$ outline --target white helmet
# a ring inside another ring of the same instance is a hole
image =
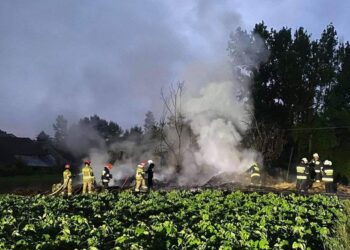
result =
[[[318,153],[314,153],[313,156],[313,158],[317,158],[318,160],[319,156]]]
[[[306,159],[305,157],[301,159],[302,162],[306,164],[308,163],[307,157]]]
[[[328,165],[331,166],[332,164],[332,162],[328,160],[325,160],[324,163],[324,165]]]
[[[152,164],[154,162],[152,160],[148,160],[148,164]]]

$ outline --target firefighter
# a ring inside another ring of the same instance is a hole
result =
[[[313,158],[310,163],[310,166],[313,170],[315,174],[314,177],[316,182],[320,182],[322,179],[322,165],[320,161],[320,159],[318,153],[314,153],[313,156]]]
[[[251,173],[251,185],[259,185],[261,181],[260,170],[260,169],[257,163],[255,162],[254,162],[248,171]]]
[[[144,173],[144,168],[146,164],[147,163],[143,161],[137,166],[135,180],[136,178],[135,192],[140,192],[140,187],[142,191],[147,190],[147,186],[146,186],[144,177],[145,171]]]
[[[296,168],[297,178],[296,187],[297,191],[301,191],[303,192],[307,191],[308,185],[308,179],[309,171],[308,162],[307,158],[302,158],[300,163]]]
[[[109,183],[112,178],[112,174],[110,172],[112,168],[112,164],[110,163],[108,163],[104,168],[103,172],[102,170],[102,175],[101,177],[103,186],[103,190],[106,190],[108,187]]]
[[[322,181],[325,182],[325,187],[326,193],[333,193],[335,192],[334,187],[334,179],[333,177],[334,173],[332,165],[332,162],[328,160],[325,160],[323,166],[323,172]]]
[[[92,192],[92,186],[94,179],[93,171],[92,170],[91,165],[91,161],[87,160],[85,161],[84,162],[84,167],[82,168],[83,184],[83,194],[85,194],[87,190],[89,194]]]
[[[68,196],[72,195],[72,174],[70,170],[70,166],[69,164],[65,164],[65,171],[63,173],[63,186],[66,186],[65,190],[62,190],[62,194],[65,194],[66,190]]]
[[[149,160],[148,163],[148,168],[146,172],[148,176],[147,181],[147,185],[149,189],[152,189],[153,187],[153,169],[155,166],[153,161],[151,160]]]

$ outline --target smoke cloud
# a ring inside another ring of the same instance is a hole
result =
[[[235,71],[227,55],[227,43],[230,33],[241,25],[240,15],[217,5],[212,1],[199,1],[184,12],[192,14],[188,17],[189,27],[192,32],[191,36],[199,40],[204,53],[196,56],[186,64],[183,70],[184,74],[179,74],[178,78],[185,81],[184,94],[181,98],[183,104],[180,111],[185,117],[185,122],[189,125],[189,129],[184,129],[181,140],[183,156],[183,164],[182,169],[178,174],[174,161],[168,160],[167,166],[161,166],[160,159],[154,159],[154,151],[159,142],[147,138],[142,141],[130,141],[108,145],[104,144],[98,149],[91,150],[89,156],[93,163],[94,171],[100,173],[105,163],[109,161],[110,156],[107,152],[112,151],[125,153],[125,158],[116,162],[115,167],[112,171],[115,179],[119,181],[113,184],[122,185],[120,181],[134,174],[135,167],[140,160],[153,159],[158,167],[155,174],[156,179],[166,181],[175,180],[181,185],[198,185],[203,184],[215,175],[222,173],[242,173],[254,162],[260,159],[259,153],[251,149],[242,148],[241,143],[244,134],[249,128],[253,106],[250,96],[250,84],[248,80],[242,81],[236,74],[238,69],[249,74],[249,70],[239,64],[255,67],[266,57],[263,44],[259,37],[255,37],[255,42],[249,53],[241,58],[242,62],[235,62]],[[246,50],[247,46],[244,41],[237,40],[236,50]],[[171,139],[177,136],[174,128],[167,128],[167,136]],[[190,130],[195,136],[196,145],[193,145]],[[159,112],[162,108],[161,103],[155,110]]]
[[[233,173],[241,173],[246,170],[252,163],[258,159],[258,153],[253,150],[241,148],[241,143],[242,137],[249,127],[250,121],[250,115],[254,106],[249,101],[250,90],[247,86],[245,94],[246,98],[241,99],[241,92],[238,96],[238,90],[242,89],[241,83],[236,81],[229,67],[228,61],[226,64],[220,64],[220,68],[215,65],[210,65],[206,64],[199,66],[201,72],[206,72],[210,77],[201,80],[201,87],[196,91],[184,95],[184,103],[183,111],[188,120],[193,133],[197,136],[198,150],[194,151],[193,155],[185,155],[193,160],[187,159],[187,162],[190,166],[184,168],[183,178],[181,178],[181,183],[189,183],[195,179],[202,184],[214,175],[224,172]]]
[[[94,114],[121,124],[124,128],[139,123],[148,109],[159,115],[163,107],[160,98],[160,88],[178,80],[185,80],[183,113],[199,144],[194,147],[188,134],[184,134],[184,168],[180,176],[176,176],[180,183],[200,182],[221,171],[243,171],[252,159],[256,158],[257,153],[240,148],[240,141],[249,124],[249,111],[253,110],[249,98],[249,84],[242,86],[233,76],[227,56],[227,43],[230,33],[244,24],[232,1],[199,0],[193,1],[110,1],[98,2],[89,0],[82,4],[72,1],[4,1],[0,2],[0,32],[3,38],[0,43],[0,78],[2,90],[0,96],[1,129],[23,136],[35,135],[43,129],[50,132],[53,121],[58,114],[62,114],[70,121]],[[98,176],[109,157],[109,151],[124,151],[126,156],[116,163],[113,173],[117,179],[132,174],[138,161],[154,158],[153,152],[158,142],[149,140],[118,143],[110,145],[91,128],[71,128],[66,144],[75,155],[87,154],[91,140],[99,145],[88,153]],[[174,168],[168,167],[158,171],[158,178],[168,179],[175,175]],[[161,166],[161,159],[155,159],[156,165]],[[238,97],[243,90],[245,98]]]
[[[185,75],[186,89],[183,98],[184,105],[180,111],[184,114],[190,127],[196,138],[197,146],[194,148],[184,141],[184,168],[178,179],[180,185],[196,184],[200,185],[204,184],[213,177],[222,173],[236,174],[236,181],[243,181],[238,180],[239,176],[249,168],[253,162],[262,163],[262,157],[260,153],[252,149],[243,148],[241,144],[244,135],[251,125],[251,116],[254,112],[250,89],[252,69],[258,69],[260,63],[268,58],[268,53],[263,41],[258,35],[254,34],[250,42],[244,37],[236,36],[234,49],[235,53],[240,55],[236,61],[228,61],[228,57],[213,56],[210,60],[192,63],[188,67]]]
[[[333,22],[342,41],[349,40],[348,13],[342,10],[349,9],[350,1],[304,1],[300,0],[290,1],[253,1],[217,0],[169,1],[158,0],[146,1],[118,1],[108,0],[102,1],[86,0],[83,4],[79,1],[59,0],[28,0],[24,1],[12,0],[1,0],[0,5],[0,85],[0,129],[21,136],[34,138],[42,129],[52,134],[52,124],[57,115],[62,114],[70,121],[95,114],[110,120],[117,121],[124,129],[141,122],[145,111],[151,110],[160,112],[159,88],[178,80],[188,65],[198,61],[212,61],[218,59],[218,55],[225,56],[228,34],[238,25],[251,30],[256,22],[264,20],[267,26],[279,29],[283,26],[295,28],[301,25],[317,38],[328,23]],[[296,10],[286,12],[286,8]]]

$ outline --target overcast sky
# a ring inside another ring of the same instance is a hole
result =
[[[159,112],[161,103],[160,96],[160,89],[182,79],[183,73],[190,64],[199,61],[213,61],[225,55],[229,32],[240,26],[249,30],[258,22],[263,20],[268,27],[279,28],[286,26],[291,28],[304,27],[317,39],[325,27],[331,22],[335,25],[339,37],[343,40],[350,40],[349,18],[350,1],[322,0],[244,0],[239,1],[229,0],[194,1],[186,0],[123,1],[69,0],[0,0],[0,129],[21,136],[33,137],[42,130],[52,133],[52,124],[57,116],[62,113],[71,123],[82,117],[97,114],[104,119],[117,121],[124,129],[136,124],[143,125],[144,115],[148,110]]]

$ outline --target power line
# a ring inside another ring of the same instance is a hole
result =
[[[284,130],[294,131],[309,130],[324,130],[337,129],[346,128],[350,128],[350,126],[336,126],[338,127],[334,126],[336,127],[319,127],[303,128],[299,128],[283,129]]]
[[[291,131],[295,131],[312,130],[328,130],[335,129],[350,128],[350,126],[337,126],[332,127],[317,127],[301,128],[289,128],[291,129],[282,128],[279,130]],[[252,129],[259,129],[256,127],[254,128]]]

